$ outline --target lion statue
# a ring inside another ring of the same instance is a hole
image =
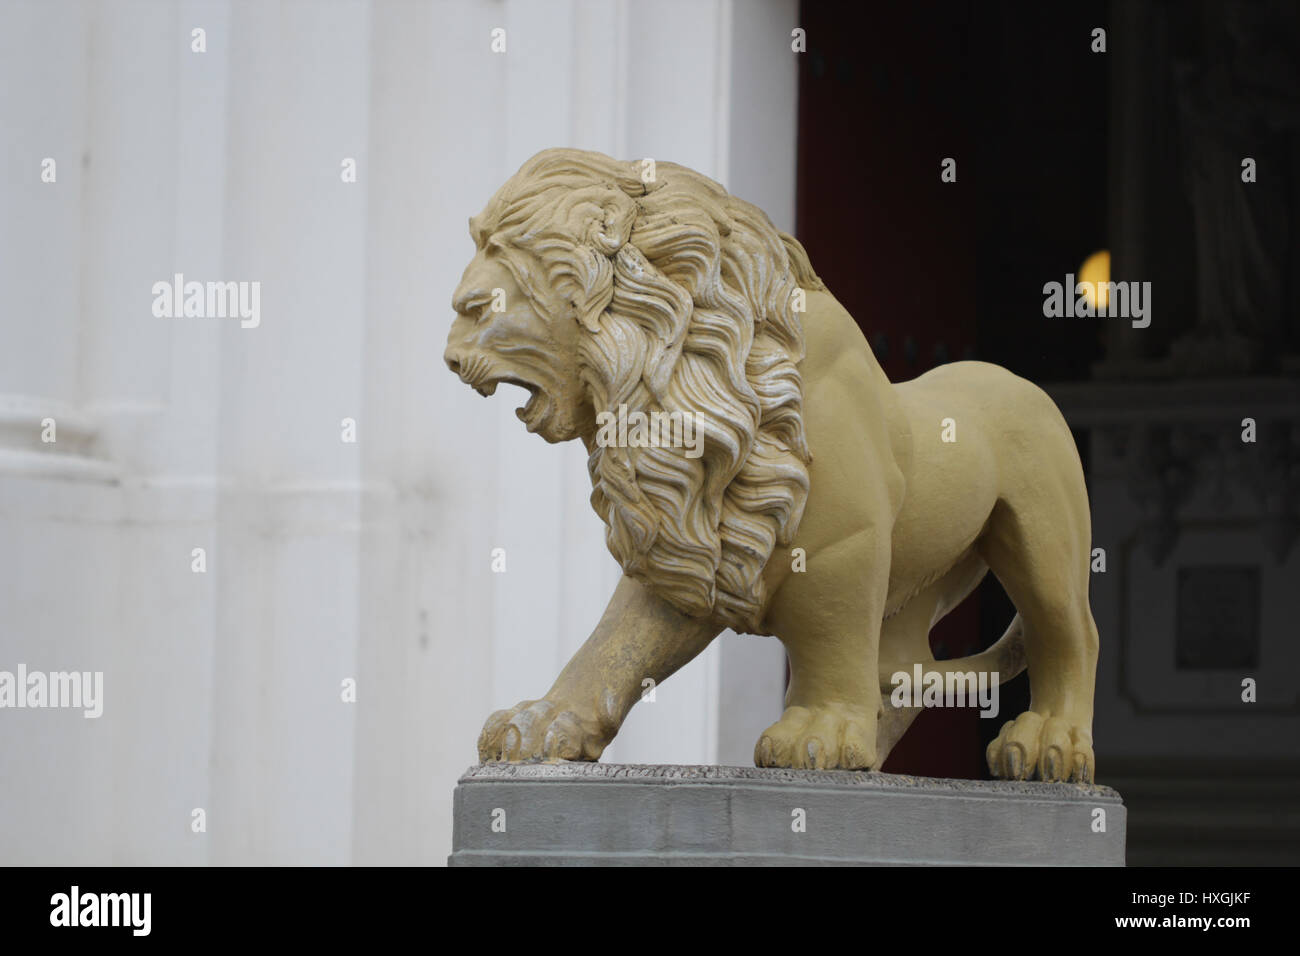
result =
[[[551,148],[529,159],[469,223],[476,251],[456,291],[445,362],[465,382],[487,396],[503,381],[528,390],[518,418],[550,443],[580,439],[588,450],[593,503],[624,573],[597,628],[542,697],[490,715],[477,744],[482,761],[544,759],[597,760],[640,695],[644,677],[660,682],[696,656],[724,629],[779,637],[788,652],[791,673],[783,716],[757,740],[754,762],[763,767],[878,769],[918,711],[885,695],[892,675],[917,665],[946,674],[981,672],[1003,682],[1029,667],[1031,708],[1005,724],[986,752],[991,773],[1004,779],[1090,782],[1095,774],[1091,730],[1098,636],[1089,605],[1090,516],[1080,460],[1067,424],[1043,390],[999,367],[970,360],[941,366],[908,383],[890,383],[853,319],[818,279],[800,242],[776,229],[764,213],[699,173],[672,163],[619,162],[596,152]],[[991,568],[1018,610],[1005,635],[989,651],[935,663],[927,643],[930,628],[969,594]],[[607,428],[615,415],[692,422],[698,434],[689,448],[677,432]]]

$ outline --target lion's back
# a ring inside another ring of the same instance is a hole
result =
[[[959,422],[962,417],[992,438],[1000,436],[1028,441],[1040,441],[1069,433],[1068,425],[1052,399],[1042,388],[998,365],[979,361],[961,361],[938,366],[915,379],[896,385],[904,403],[951,409],[945,416]]]

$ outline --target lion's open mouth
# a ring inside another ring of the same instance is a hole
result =
[[[501,375],[470,382],[471,386],[480,394],[486,397],[492,396],[499,384],[506,384],[515,385],[533,392],[537,387],[520,378],[509,375]]]
[[[483,356],[476,355],[464,360],[456,356],[449,360],[450,367],[465,382],[481,395],[486,397],[494,395],[499,384],[519,386],[530,394],[525,404],[516,410],[516,416],[523,421],[530,432],[535,432],[543,425],[553,409],[553,404],[544,388],[515,374],[503,373],[492,367],[493,363]]]
[[[531,392],[528,400],[523,406],[516,410],[516,416],[525,424],[528,431],[532,432],[536,431],[550,404],[543,390],[534,385],[524,385]]]
[[[504,375],[483,379],[471,384],[474,389],[486,397],[494,394],[499,384],[515,385],[529,392],[529,397],[525,404],[516,410],[516,415],[526,426],[529,432],[536,431],[550,406],[545,392],[537,385],[513,375]]]

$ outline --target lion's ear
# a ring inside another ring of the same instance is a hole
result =
[[[604,256],[614,256],[628,240],[635,220],[636,212],[636,205],[630,198],[620,191],[613,191],[597,205],[598,213],[589,220],[587,238]]]

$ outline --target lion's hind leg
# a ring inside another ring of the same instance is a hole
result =
[[[980,541],[979,550],[1011,598],[1023,620],[1031,693],[1030,709],[1005,725],[986,752],[991,773],[1005,779],[1091,782],[1096,772],[1091,733],[1098,637],[1088,602],[1089,548],[1090,523],[1080,475],[1076,486],[1067,475],[1054,494],[1050,474],[1030,499],[1041,509],[1028,514],[1003,501],[995,509],[986,536]],[[1046,506],[1056,506],[1049,512],[1043,509],[1043,491],[1048,492]]]

